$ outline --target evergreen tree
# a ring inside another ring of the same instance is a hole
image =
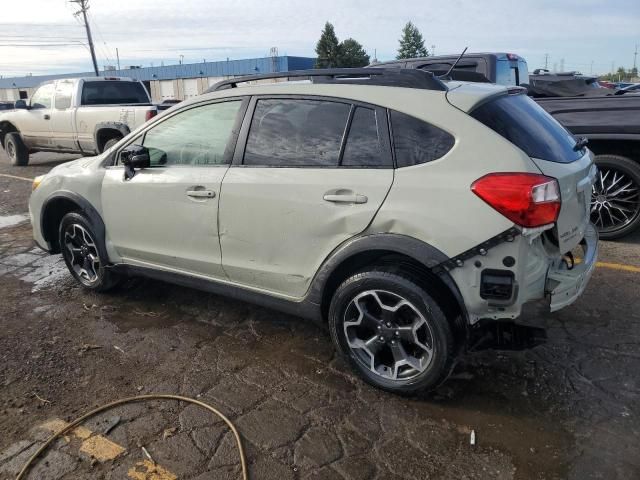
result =
[[[316,68],[334,68],[338,66],[340,62],[340,46],[332,24],[327,21],[315,49],[317,55],[316,64]]]
[[[351,37],[339,43],[339,50],[340,54],[339,63],[339,67],[350,68],[363,67],[369,64],[371,58],[366,53],[362,45]]]
[[[401,39],[399,40],[400,44],[398,51],[397,59],[424,57],[428,56],[428,52],[424,45],[424,41],[422,35],[416,27],[410,22],[408,22],[403,29]]]

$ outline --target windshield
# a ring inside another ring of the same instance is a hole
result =
[[[525,152],[529,157],[561,163],[569,163],[579,159],[585,154],[583,149],[573,150],[577,140],[560,124],[550,115],[530,98],[523,94],[504,95],[483,104],[471,112],[471,116],[496,132]]]

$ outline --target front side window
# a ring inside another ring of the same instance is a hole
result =
[[[73,82],[69,81],[59,81],[56,86],[55,93],[55,108],[63,110],[71,107],[71,102],[73,87]]]
[[[356,107],[354,113],[345,146],[341,164],[343,166],[374,167],[391,167],[388,156],[383,155],[382,146],[379,139],[378,124],[375,110],[362,107]]]
[[[149,98],[142,84],[137,82],[113,80],[114,81],[88,81],[83,84],[81,105],[133,104],[144,104],[149,103]]]
[[[159,123],[148,131],[144,137],[143,146],[148,147],[152,166],[199,165],[218,165],[226,163],[230,159],[229,155],[225,155],[242,101],[238,100],[212,104],[193,108],[177,114]]]
[[[426,163],[437,159],[443,156],[453,147],[455,140],[453,136],[447,132],[426,122],[405,114],[391,110],[390,114],[397,168]]]
[[[52,104],[52,99],[54,91],[54,83],[43,85],[37,89],[33,96],[31,100],[31,108],[36,109],[47,108],[51,108]]]
[[[244,154],[244,164],[254,166],[305,167],[334,167],[338,165],[341,143],[351,105],[337,102],[313,100],[274,99],[258,100],[252,120]]]

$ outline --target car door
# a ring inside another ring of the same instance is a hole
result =
[[[217,219],[221,183],[231,161],[243,110],[247,103],[241,97],[225,101],[187,107],[152,125],[131,143],[141,144],[149,149],[152,167],[138,170],[133,178],[125,181],[123,167],[118,164],[107,168],[102,187],[102,206],[108,240],[126,264],[156,267],[219,278],[224,276],[221,266]]]
[[[29,148],[52,148],[53,144],[51,137],[51,124],[50,124],[52,104],[54,92],[54,83],[47,83],[39,87],[32,97],[29,105],[29,109],[22,114],[25,119],[20,122],[22,136],[25,143]]]
[[[55,93],[53,107],[50,114],[51,140],[56,149],[73,151],[78,149],[77,143],[74,130],[74,110],[76,109],[71,108],[74,85],[74,80],[60,80],[55,83]]]
[[[318,97],[279,97],[253,98],[240,135],[244,149],[238,146],[233,164],[223,182],[219,218],[223,265],[229,279],[243,285],[292,297],[303,297],[316,271],[327,256],[343,242],[365,230],[381,205],[393,181],[393,166],[384,109]]]

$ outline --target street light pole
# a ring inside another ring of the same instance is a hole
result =
[[[87,11],[89,7],[88,0],[70,0],[71,3],[75,3],[80,6],[80,10],[74,14],[77,16],[82,13],[88,41],[89,47],[96,76],[99,76],[99,72],[96,57],[92,38],[89,23],[87,17]]]

